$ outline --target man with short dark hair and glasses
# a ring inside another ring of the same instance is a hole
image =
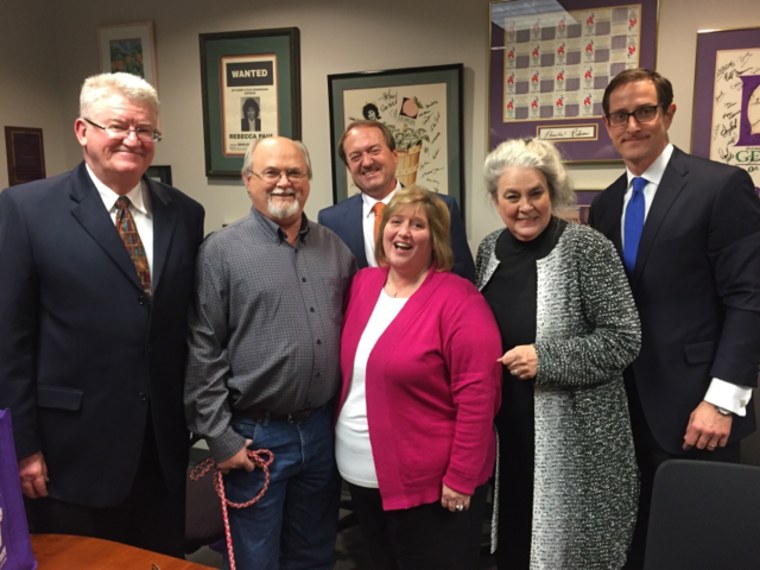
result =
[[[739,462],[739,441],[755,430],[755,417],[750,402],[752,387],[756,385],[760,350],[760,206],[751,177],[744,170],[686,154],[669,142],[668,131],[676,110],[670,81],[655,71],[640,68],[623,71],[614,77],[604,92],[603,105],[607,132],[626,165],[626,172],[593,201],[589,223],[613,241],[623,259],[642,323],[642,347],[638,358],[625,372],[637,457],[641,474],[641,491],[638,523],[627,568],[642,568],[653,479],[657,467],[669,458],[685,458],[712,461]]]
[[[190,430],[206,439],[219,468],[224,471],[228,499],[242,503],[255,496],[265,483],[262,469],[256,469],[246,450],[269,449],[274,455],[269,489],[259,502],[245,509],[229,511],[237,568],[275,570],[279,568],[332,569],[337,528],[340,482],[334,457],[334,401],[339,385],[339,345],[344,295],[356,266],[351,252],[334,233],[308,219],[303,212],[310,190],[311,168],[305,145],[282,136],[255,140],[245,154],[241,175],[253,205],[248,216],[210,235],[199,250],[195,300],[190,315],[189,355],[185,394],[186,414]]]
[[[157,130],[159,103],[155,89],[140,77],[125,73],[106,73],[87,78],[81,88],[79,116],[74,120],[74,133],[82,149],[84,161],[70,172],[7,189],[0,194],[0,408],[11,408],[21,482],[32,532],[82,535],[108,539],[180,557],[185,551],[185,488],[189,436],[183,416],[182,396],[186,358],[187,312],[191,296],[195,255],[203,237],[204,209],[178,190],[145,176],[162,134]]]

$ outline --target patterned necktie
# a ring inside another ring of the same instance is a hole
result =
[[[375,217],[374,220],[374,239],[377,243],[383,212],[386,206],[383,202],[376,202],[371,211],[372,211]]]
[[[116,216],[116,225],[117,231],[135,267],[138,278],[144,291],[147,296],[151,297],[151,281],[150,270],[144,247],[138,232],[132,215],[129,209],[131,202],[126,196],[122,196],[117,199],[116,204],[117,209]]]
[[[624,264],[627,271],[631,274],[634,269],[639,245],[644,224],[645,214],[645,201],[643,191],[648,182],[643,177],[633,177],[633,191],[628,203],[625,214],[624,225]]]

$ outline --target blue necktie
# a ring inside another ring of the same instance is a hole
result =
[[[648,181],[641,177],[633,177],[633,192],[629,200],[626,210],[624,224],[624,244],[623,257],[626,270],[631,274],[634,269],[640,240],[644,224],[645,214],[645,201],[643,191]]]

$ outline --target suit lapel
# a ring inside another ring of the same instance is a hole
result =
[[[614,182],[599,196],[594,201],[591,208],[591,217],[590,222],[593,227],[604,235],[613,243],[621,258],[623,257],[621,231],[621,221],[624,197],[627,187],[627,175],[623,174]]]
[[[177,219],[176,209],[171,207],[171,198],[163,188],[149,178],[145,177],[143,179],[147,184],[151,200],[154,242],[153,247],[153,263],[152,280],[153,290],[157,291],[166,263],[170,245]]]
[[[673,204],[686,185],[686,178],[688,170],[683,159],[685,155],[675,148],[673,154],[665,170],[655,195],[644,225],[643,229],[632,280],[634,284],[638,281],[654,246],[658,234]]]
[[[133,282],[137,289],[141,289],[134,266],[99,195],[86,170],[83,162],[70,179],[69,195],[72,201],[71,212],[73,216],[84,229],[105,252],[124,275]]]
[[[348,247],[354,252],[359,268],[368,266],[365,250],[363,227],[362,199],[360,193],[347,200],[347,209],[345,219],[345,225],[346,229],[345,236]]]

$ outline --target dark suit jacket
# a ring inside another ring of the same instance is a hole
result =
[[[627,372],[630,381],[635,381],[646,420],[660,448],[672,454],[680,454],[689,415],[703,398],[713,376],[743,386],[756,386],[760,351],[760,201],[755,194],[751,177],[743,170],[688,155],[676,148],[660,182],[644,226],[634,271],[629,279],[642,322],[642,347],[638,358]],[[624,174],[595,200],[590,211],[590,224],[609,238],[621,254],[621,217],[628,178]],[[749,406],[746,418],[734,417],[730,441],[735,441],[754,431],[753,406]]]
[[[167,485],[180,489],[185,479],[188,440],[183,413],[183,385],[186,354],[186,314],[192,288],[196,250],[203,238],[204,208],[177,190],[146,178],[152,207],[154,237],[153,302],[144,296],[133,265],[83,164],[69,173],[4,190],[0,195],[0,405],[11,408],[18,459],[42,450],[50,476],[48,491],[53,498],[95,507],[118,505],[126,497],[136,472],[146,431],[151,423]]]
[[[322,210],[318,214],[318,223],[327,227],[337,234],[351,250],[360,269],[368,266],[365,252],[362,221],[362,194],[357,194],[337,204]],[[474,261],[467,240],[463,222],[455,199],[447,195],[438,194],[448,206],[451,218],[451,242],[454,258],[453,272],[473,282],[475,277]]]

